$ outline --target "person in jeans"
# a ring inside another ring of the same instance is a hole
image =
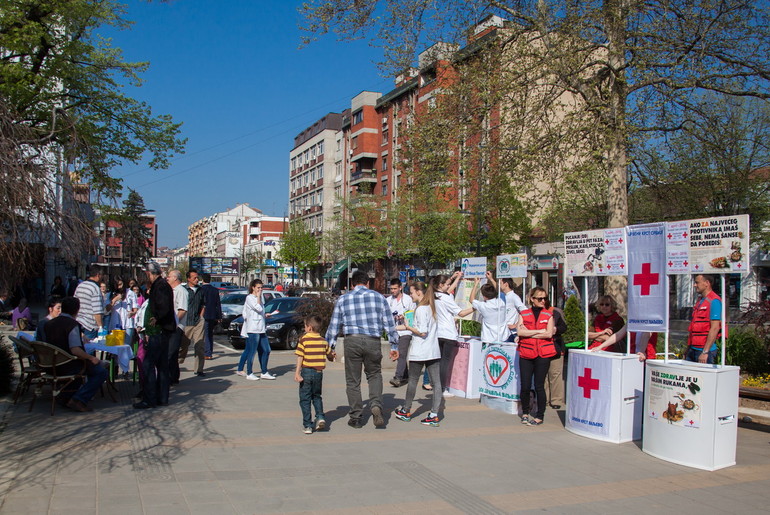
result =
[[[421,420],[422,425],[439,426],[439,411],[442,398],[440,372],[440,352],[437,334],[435,299],[435,294],[430,285],[426,287],[424,283],[417,283],[410,288],[410,295],[418,306],[415,312],[414,327],[407,325],[397,326],[398,330],[407,329],[413,334],[408,353],[409,373],[409,379],[404,404],[395,410],[395,417],[403,421],[411,421],[411,407],[423,367],[425,367],[434,385],[431,411],[426,418]]]
[[[410,296],[404,293],[402,289],[402,285],[399,279],[391,279],[389,288],[391,295],[386,298],[391,310],[396,326],[405,324],[404,313],[408,311],[413,311],[417,308]],[[408,372],[406,359],[408,354],[409,345],[413,334],[407,330],[399,330],[399,356],[394,377],[389,381],[392,386],[399,387],[407,383]]]
[[[369,404],[375,427],[384,427],[385,423],[382,408],[382,395],[383,387],[381,367],[382,355],[380,339],[383,331],[387,332],[391,346],[390,357],[392,361],[398,360],[398,334],[395,329],[393,317],[386,300],[381,294],[367,288],[368,274],[359,270],[353,274],[351,282],[355,289],[337,299],[326,335],[326,340],[335,348],[337,336],[344,326],[346,392],[350,408],[348,425],[357,429],[363,427],[361,419],[363,404],[360,387],[362,370],[366,373],[369,389]]]
[[[545,290],[540,287],[535,287],[529,293],[530,308],[522,311],[517,330],[519,338],[520,396],[522,411],[522,423],[527,425],[536,426],[542,424],[546,405],[545,381],[550,367],[551,358],[557,354],[553,339],[555,328],[553,315],[546,309],[547,295]],[[530,414],[530,395],[533,376],[535,389],[537,397],[537,411],[533,418]]]
[[[88,404],[108,377],[109,373],[102,365],[100,360],[85,351],[81,335],[82,327],[76,319],[81,304],[77,297],[65,297],[61,302],[61,315],[50,320],[45,325],[45,332],[46,342],[59,348],[86,362],[87,366],[86,371],[87,380],[76,392],[67,398],[71,391],[64,391],[60,393],[58,398],[59,402],[76,411],[83,412],[94,411]],[[57,367],[57,374],[65,375],[79,372],[83,366],[80,362],[69,362]]]
[[[244,376],[249,380],[259,380],[260,376],[253,374],[253,362],[259,346],[266,344],[269,352],[269,342],[266,335],[266,329],[262,296],[263,282],[257,278],[250,282],[249,289],[250,293],[245,300],[243,311],[243,322],[241,330],[241,335],[246,338],[245,348],[241,355],[236,372],[238,376]],[[262,375],[267,371],[267,360],[266,355]],[[259,357],[261,362],[264,354]]]
[[[305,319],[304,326],[305,333],[300,340],[295,352],[297,359],[294,379],[299,385],[299,402],[303,416],[303,430],[305,434],[312,434],[314,427],[316,431],[324,430],[326,426],[322,397],[323,372],[327,358],[332,362],[335,356],[328,343],[320,334],[322,326],[322,319],[316,315],[312,315]],[[316,415],[315,424],[313,421],[311,409],[311,403]]]

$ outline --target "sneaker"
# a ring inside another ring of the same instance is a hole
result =
[[[236,375],[245,377],[247,375],[244,371],[240,370],[239,370],[235,372],[236,374]]]
[[[530,418],[528,414],[524,414],[521,418],[521,423],[524,425],[528,425],[529,423]]]
[[[397,419],[404,421],[408,421],[407,422],[411,420],[411,413],[407,411],[402,408],[399,408],[395,410],[394,415]]]
[[[321,431],[325,429],[326,427],[326,423],[325,419],[321,418],[319,419],[318,419],[315,426],[315,430],[317,431]]]
[[[313,431],[312,427],[305,427],[303,431],[305,435],[306,434],[312,434],[313,432]]]
[[[260,377],[261,379],[270,380],[274,380],[277,378],[268,372],[265,373],[262,373]]]
[[[534,418],[530,418],[528,422],[528,425],[531,426],[536,426],[541,425],[543,424],[543,420],[536,419]]]
[[[443,393],[443,397],[446,398],[450,398],[455,397],[455,395],[451,393],[447,390],[444,390]]]
[[[260,379],[260,377],[252,373],[252,374],[247,375],[246,378],[249,380],[255,381]]]
[[[440,426],[439,425],[439,418],[437,414],[429,414],[427,418],[420,420],[421,424],[436,427]]]

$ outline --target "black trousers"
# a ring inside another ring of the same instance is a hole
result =
[[[534,375],[534,387],[537,398],[537,411],[534,417],[540,420],[543,420],[546,404],[545,380],[551,363],[550,358],[538,357],[534,359],[528,359],[520,358],[519,362],[520,380],[520,398],[523,414],[530,414],[532,379]]]

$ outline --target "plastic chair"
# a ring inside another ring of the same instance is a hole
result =
[[[35,362],[34,351],[30,345],[25,341],[14,336],[9,336],[15,347],[19,361],[20,371],[20,377],[13,398],[13,402],[15,405],[33,383],[39,383],[42,372]]]
[[[86,380],[86,373],[87,365],[86,361],[76,357],[55,346],[43,342],[33,341],[29,343],[34,352],[38,366],[41,370],[40,380],[41,384],[50,384],[52,388],[51,415],[53,415],[55,410],[56,398],[62,391],[74,381],[78,379]],[[73,362],[80,362],[82,365],[78,372],[69,374],[62,374],[57,371],[57,367],[64,365]],[[37,392],[33,392],[33,397],[28,411],[31,411],[37,396]]]

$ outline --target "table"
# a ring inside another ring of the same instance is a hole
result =
[[[711,471],[735,465],[736,459],[738,415],[739,367],[702,364],[680,360],[669,361],[649,360],[645,374],[644,423],[642,451],[663,460],[687,466]]]
[[[450,352],[450,357],[447,372],[447,387],[451,393],[458,397],[469,398],[479,398],[479,387],[481,380],[481,364],[482,344],[480,339],[462,335],[455,344],[450,344],[443,349]]]
[[[627,442],[641,438],[641,416],[643,399],[644,365],[635,354],[625,354],[601,351],[595,352],[569,348],[569,361],[567,383],[567,405],[565,427],[570,432],[590,438],[615,443]]]
[[[132,347],[128,345],[108,346],[101,342],[92,342],[94,341],[85,344],[85,349],[87,353],[91,354],[97,350],[109,353],[117,357],[118,362],[121,372],[125,373],[129,372],[131,359],[134,358],[134,353]]]

